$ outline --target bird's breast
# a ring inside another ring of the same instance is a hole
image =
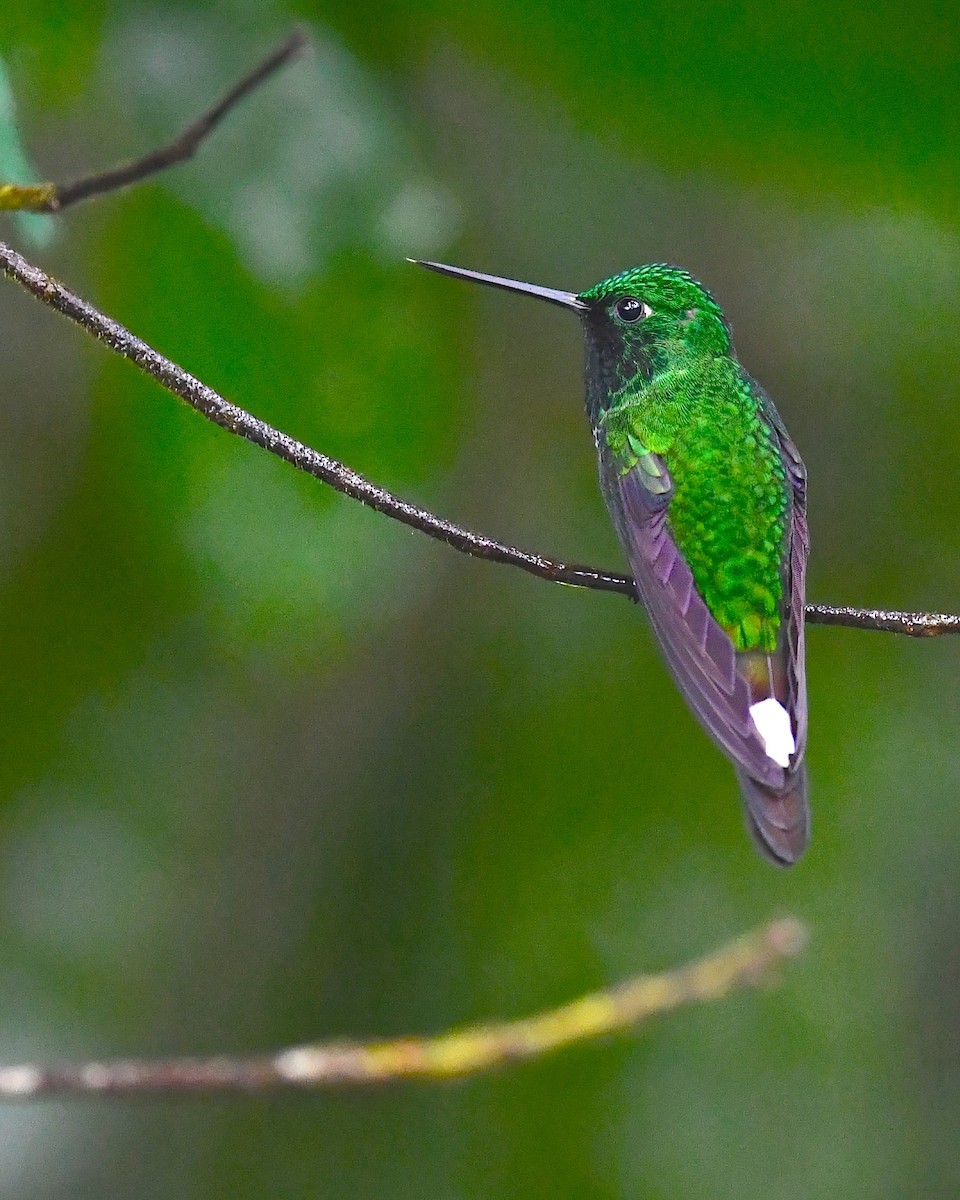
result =
[[[772,650],[776,644],[783,598],[782,566],[789,505],[784,468],[768,429],[758,414],[746,414],[722,424],[692,421],[663,455],[675,486],[667,517],[669,530],[690,567],[698,590],[720,625],[727,630],[738,650]]]

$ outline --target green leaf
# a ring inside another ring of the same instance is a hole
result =
[[[8,73],[4,61],[0,57],[0,183],[20,183],[29,184],[41,182],[22,145],[16,120],[16,107]],[[35,214],[18,213],[15,218],[22,235],[32,246],[45,247],[51,242],[55,234],[56,222],[53,217]]]

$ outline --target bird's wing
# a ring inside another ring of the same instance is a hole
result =
[[[674,488],[665,463],[657,454],[644,453],[624,472],[622,459],[600,440],[601,476],[604,492],[635,578],[638,596],[644,606],[673,677],[692,710],[708,734],[748,776],[773,789],[782,790],[789,774],[769,755],[749,709],[755,699],[746,675],[746,656],[738,654],[726,632],[716,622],[694,584],[692,573],[665,523]],[[791,564],[796,551],[798,561],[801,621],[798,628],[789,628],[784,632],[795,682],[792,690],[795,697],[802,697],[802,569],[806,549],[791,546]],[[804,529],[791,528],[791,543]]]
[[[787,694],[785,704],[795,730],[796,750],[794,765],[802,761],[807,737],[807,705],[805,671],[805,574],[810,545],[806,511],[806,470],[796,447],[790,438],[772,400],[760,386],[751,381],[761,400],[764,414],[775,435],[791,492],[788,552],[784,560],[784,593],[786,600],[783,616],[784,632],[780,640],[784,659]]]
[[[783,692],[778,696],[789,714],[796,745],[782,791],[770,791],[740,769],[738,773],[747,812],[747,823],[760,850],[777,865],[791,865],[801,856],[809,840],[809,816],[804,759],[807,731],[807,709],[804,646],[805,616],[805,574],[809,543],[806,515],[806,473],[803,463],[774,406],[762,389],[755,385],[766,415],[778,443],[791,494],[788,553],[784,556],[783,575],[785,603],[778,652],[777,686]]]

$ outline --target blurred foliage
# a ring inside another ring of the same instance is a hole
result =
[[[20,142],[16,118],[15,101],[4,64],[0,59],[0,178],[6,183],[31,183],[40,182],[37,174]],[[18,214],[14,219],[28,241],[41,246],[48,244],[54,234],[57,223],[52,218],[33,214]]]
[[[788,874],[770,870],[748,844],[730,768],[706,743],[668,683],[639,613],[619,599],[561,589],[452,554],[325,490],[210,427],[10,287],[1,289],[0,614],[5,753],[0,758],[0,1009],[5,1059],[261,1049],[321,1037],[397,1033],[522,1012],[701,951],[779,908],[799,912],[816,941],[780,991],[676,1015],[647,1034],[454,1087],[172,1105],[51,1105],[0,1114],[0,1180],[18,1197],[537,1197],[953,1197],[960,1183],[955,1144],[960,1111],[960,768],[956,646],[819,628],[809,631],[814,840],[808,859]],[[173,132],[301,18],[309,22],[317,53],[244,104],[193,162],[145,188],[69,212],[43,261],[79,291],[243,405],[382,482],[474,527],[573,560],[618,565],[581,409],[578,331],[564,315],[415,272],[402,256],[423,254],[575,289],[632,263],[676,260],[706,280],[732,317],[740,355],[775,397],[811,471],[813,599],[946,610],[960,606],[960,395],[957,12],[941,4],[664,5],[283,3],[97,4],[46,0],[5,12],[0,41],[21,128],[4,112],[2,137],[58,180],[136,153]]]

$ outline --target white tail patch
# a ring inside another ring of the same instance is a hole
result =
[[[749,712],[764,743],[765,754],[779,765],[785,768],[789,766],[790,756],[796,751],[796,744],[791,727],[789,715],[783,706],[774,697],[770,697],[750,706]]]

